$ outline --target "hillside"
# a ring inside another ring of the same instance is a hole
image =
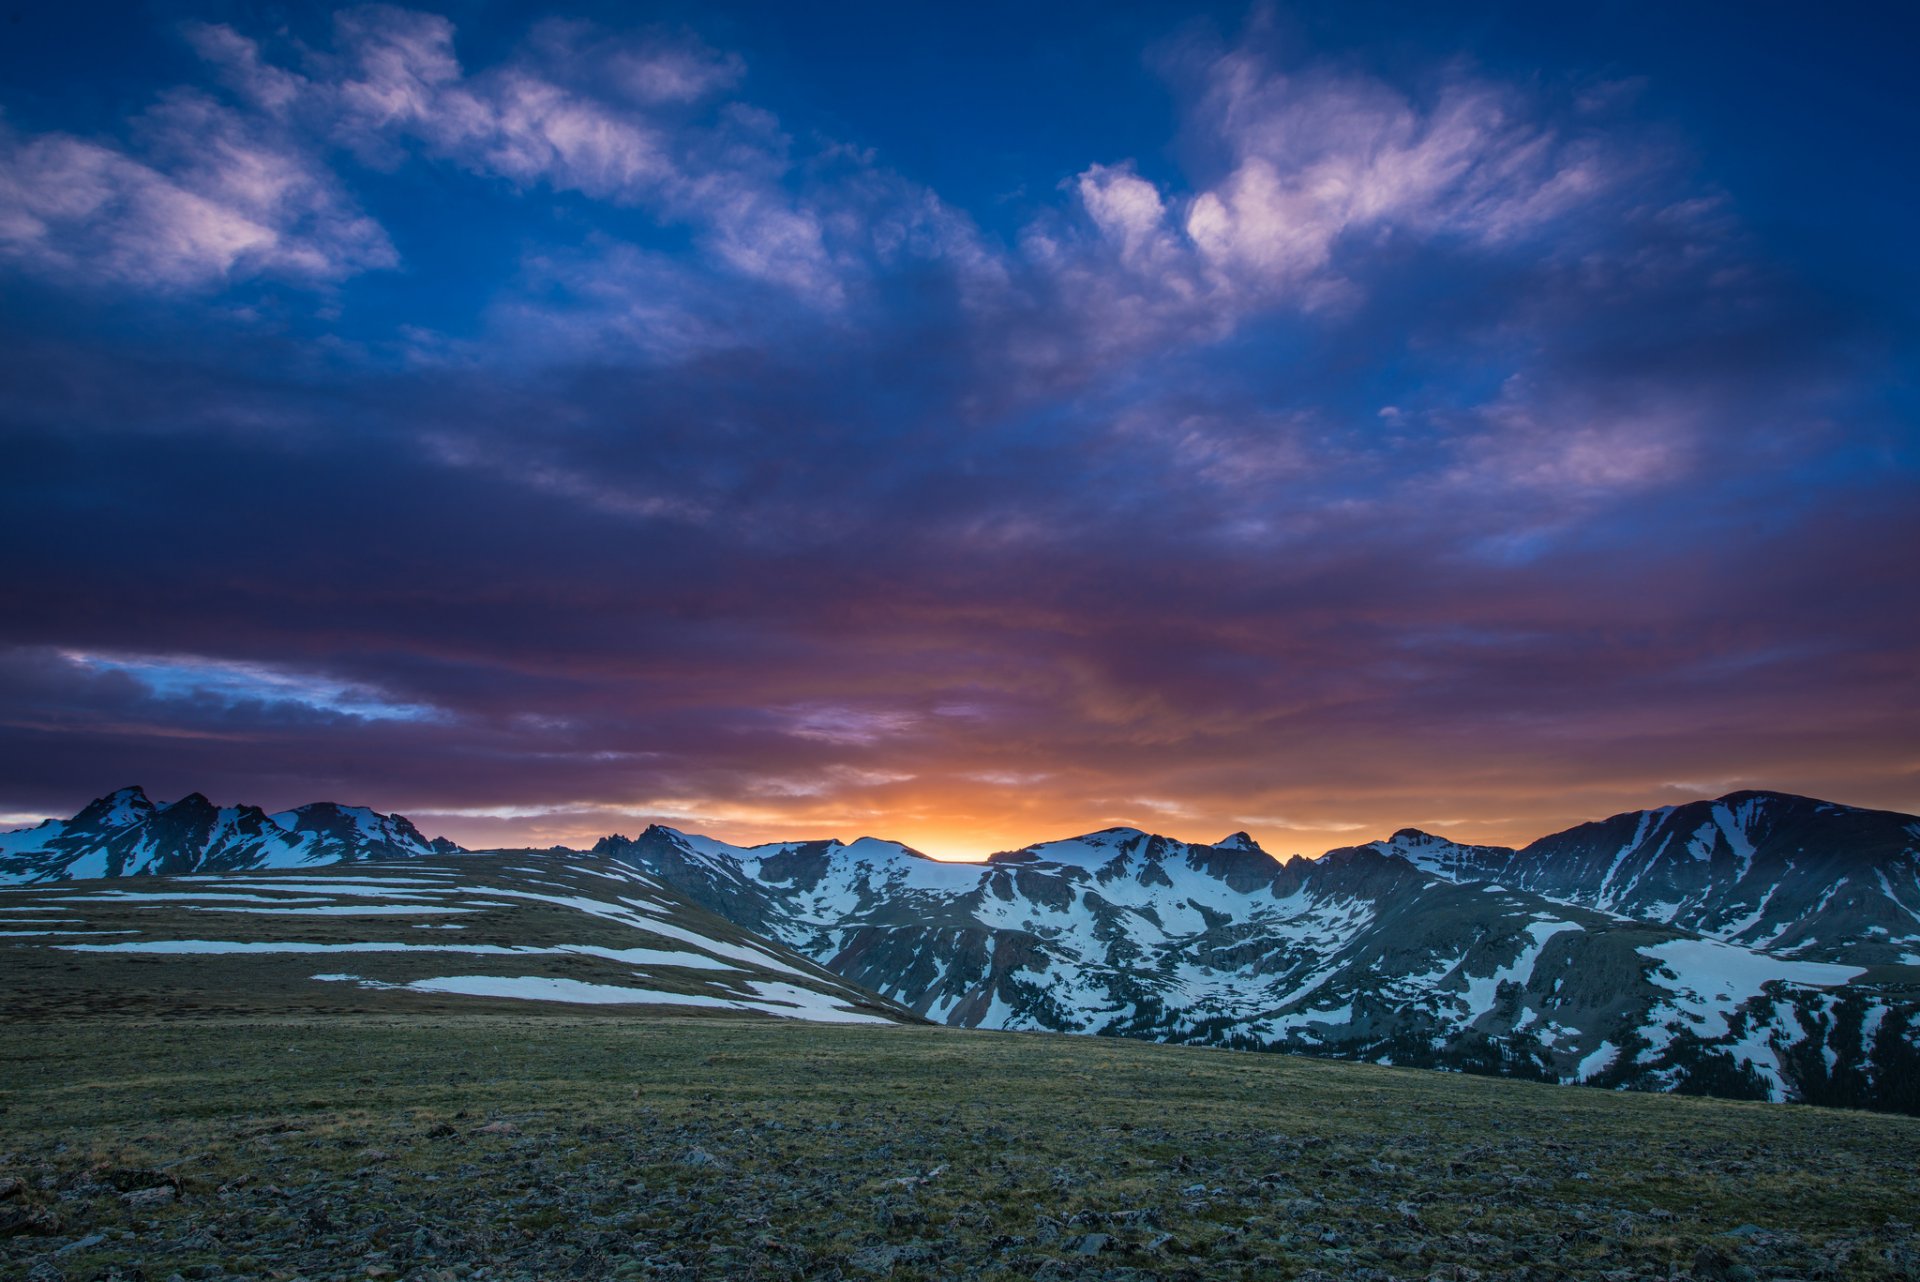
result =
[[[429,1015],[396,1004],[392,1014],[205,1016],[188,1020],[68,1019],[0,1025],[0,1225],[0,1275],[29,1279],[182,1278],[532,1282],[536,1279],[1083,1279],[1087,1281],[1478,1278],[1485,1282],[1784,1279],[1892,1282],[1920,1270],[1912,1208],[1920,1203],[1920,1121],[1886,1116],[1542,1087],[1518,1082],[1122,1041],[771,1020],[597,1015],[529,1005],[521,1015]]]
[[[0,890],[0,967],[13,1017],[83,1017],[102,1013],[295,1011],[318,1012],[517,1009],[535,1003],[746,1013],[793,1019],[879,1023],[916,1018],[778,945],[748,934],[645,875],[616,865],[592,867],[550,852],[505,852],[377,865],[338,864],[305,870],[68,883]]]

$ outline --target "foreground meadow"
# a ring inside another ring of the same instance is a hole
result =
[[[1916,1276],[1920,1121],[1800,1107],[1633,1095],[1293,1058],[1082,1038],[893,1027],[836,1027],[751,1019],[521,1013],[506,1005],[480,1012],[29,1020],[0,1025],[0,1275],[32,1279],[265,1279],[1010,1278],[1889,1279]]]

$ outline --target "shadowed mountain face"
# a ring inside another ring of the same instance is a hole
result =
[[[1908,815],[1849,807],[1785,794],[1745,791],[1708,801],[1623,814],[1543,838],[1522,849],[1462,846],[1406,829],[1371,848],[1407,859],[1424,869],[1455,881],[1489,880],[1554,899],[1641,920],[1656,921],[1786,957],[1893,965],[1920,962],[1920,819]]]
[[[1624,815],[1543,839],[1522,850],[1463,846],[1408,829],[1388,840],[1279,864],[1242,833],[1208,845],[1119,828],[999,854],[980,864],[943,863],[883,840],[779,842],[747,849],[659,826],[602,840],[587,859],[638,869],[703,907],[925,1017],[954,1026],[1095,1033],[1486,1071],[1551,1080],[1920,1110],[1920,858],[1916,819],[1775,794],[1739,793],[1714,801]],[[0,838],[0,874],[17,881],[405,858],[445,852],[401,818],[321,804],[270,816],[252,807],[215,808],[198,796],[158,808],[135,789],[96,801],[76,818]]]

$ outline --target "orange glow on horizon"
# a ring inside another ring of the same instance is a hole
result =
[[[1766,785],[1851,804],[1911,810],[1910,798],[1847,795],[1848,791],[1736,781],[1708,781],[1502,795],[1464,789],[1450,800],[1420,793],[1346,797],[1316,806],[1312,798],[1269,798],[1258,807],[1158,801],[1126,803],[1061,796],[1034,789],[957,789],[951,796],[909,795],[893,784],[894,797],[782,799],[787,803],[731,804],[709,799],[672,798],[637,804],[578,804],[485,812],[399,807],[432,835],[446,835],[467,848],[564,845],[582,850],[612,832],[636,837],[650,822],[744,847],[779,841],[874,838],[893,840],[945,862],[979,862],[997,853],[1123,825],[1195,843],[1212,843],[1243,830],[1277,860],[1371,842],[1412,826],[1461,843],[1518,846],[1589,820]]]

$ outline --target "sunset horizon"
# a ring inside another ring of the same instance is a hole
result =
[[[90,802],[138,788],[158,807],[198,792],[216,806],[250,805],[271,813],[318,801],[364,807],[409,819],[429,837],[445,837],[468,850],[564,847],[585,852],[605,837],[633,836],[654,825],[744,848],[802,842],[852,843],[867,838],[892,841],[941,862],[980,863],[995,855],[1115,829],[1128,829],[1194,844],[1213,844],[1242,833],[1279,863],[1296,856],[1315,860],[1334,850],[1380,841],[1411,828],[1463,845],[1520,848],[1556,832],[1630,813],[1678,807],[1740,793],[1798,796],[1842,806],[1902,813],[1900,805],[1876,806],[1839,795],[1728,780],[1724,786],[1662,785],[1644,799],[1626,791],[1604,805],[1589,791],[1596,805],[1578,812],[1543,801],[1526,816],[1496,820],[1431,818],[1399,821],[1383,813],[1376,822],[1329,821],[1276,825],[1270,818],[1225,814],[1212,818],[1166,804],[1089,815],[1080,822],[1040,816],[934,826],[903,811],[876,817],[827,814],[821,817],[731,815],[724,805],[678,809],[633,809],[584,803],[545,808],[536,816],[519,815],[510,807],[447,811],[378,802],[346,793],[335,796],[273,795],[266,798],[211,796],[198,789],[156,790],[138,782],[96,793],[55,814],[0,814],[0,832],[69,818]],[[1040,807],[1029,806],[1017,812],[1023,817]]]

